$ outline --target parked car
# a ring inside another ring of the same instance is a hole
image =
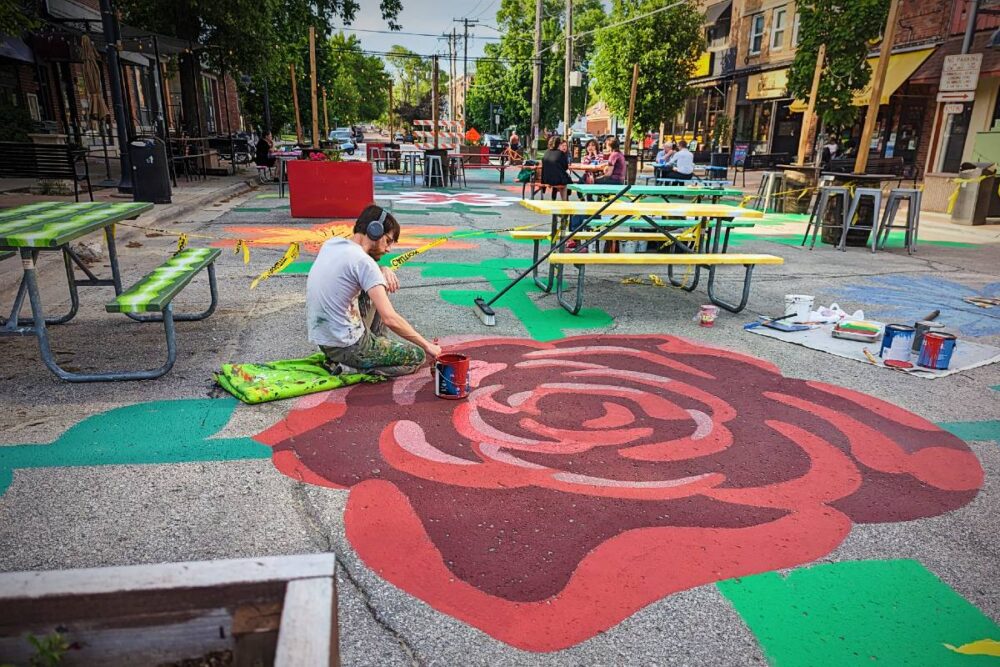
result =
[[[410,132],[402,133],[404,132],[397,132],[394,136],[393,142],[398,143],[414,143],[414,135]]]
[[[490,154],[501,154],[508,144],[508,141],[499,135],[487,134],[483,135],[480,142],[482,146],[488,146]]]
[[[579,142],[580,145],[585,145],[589,141],[596,138],[593,134],[582,132],[574,132],[571,137],[573,142]]]
[[[337,143],[340,151],[349,155],[353,155],[356,149],[356,145],[350,128],[338,128],[330,132],[328,139]]]

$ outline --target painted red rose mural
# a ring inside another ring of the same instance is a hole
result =
[[[522,339],[482,339],[450,347],[472,358],[474,391],[466,402],[435,399],[428,369],[388,385],[360,385],[307,399],[256,439],[273,447],[275,465],[291,477],[319,485],[351,489],[345,516],[347,536],[362,559],[385,579],[440,610],[520,649],[543,652],[569,647],[611,627],[644,606],[674,592],[728,578],[795,566],[823,557],[844,540],[854,523],[903,521],[936,515],[961,507],[975,497],[984,475],[977,459],[962,441],[919,417],[878,399],[831,385],[783,377],[773,364],[668,336],[586,336],[545,343]]]

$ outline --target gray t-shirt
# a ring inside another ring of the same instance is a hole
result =
[[[324,243],[308,275],[306,289],[306,300],[308,335],[310,342],[319,345],[335,347],[347,347],[358,342],[365,331],[358,305],[358,297],[362,291],[366,292],[374,286],[386,284],[378,264],[356,243],[348,239],[334,238]]]

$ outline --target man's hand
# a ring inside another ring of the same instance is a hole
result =
[[[388,293],[394,293],[399,289],[400,285],[398,277],[395,271],[388,267],[382,267],[381,269],[383,277],[386,281],[386,288]]]
[[[434,342],[430,342],[425,349],[425,351],[430,361],[436,360],[442,353],[442,349],[439,345]]]

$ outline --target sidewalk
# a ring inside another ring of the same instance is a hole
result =
[[[256,173],[251,169],[245,168],[234,175],[218,176],[209,176],[203,180],[193,180],[188,182],[182,178],[178,180],[176,187],[172,187],[171,203],[157,206],[139,219],[147,224],[183,217],[213,202],[249,191],[256,180]],[[30,191],[37,181],[33,179],[0,179],[0,209],[9,208],[42,201],[74,201],[73,195],[46,195],[34,194]],[[130,201],[132,196],[119,193],[116,188],[102,188],[97,185],[102,179],[98,177],[105,172],[102,162],[99,167],[91,162],[91,179],[94,186],[94,201]],[[90,201],[89,196],[85,192],[80,194],[80,201]],[[112,177],[117,180],[117,172],[113,168]],[[117,161],[112,164],[117,168]]]

